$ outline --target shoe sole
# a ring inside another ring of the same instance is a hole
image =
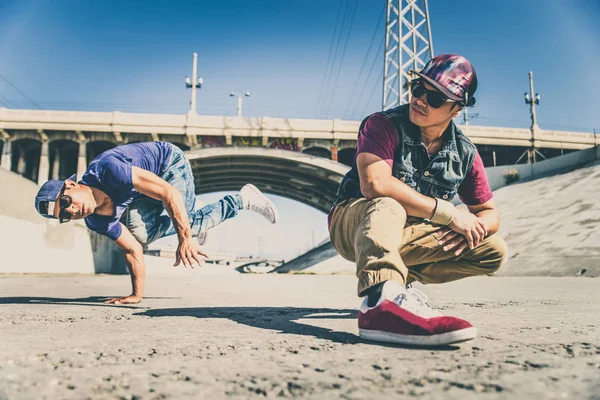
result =
[[[387,332],[363,329],[359,328],[359,336],[364,339],[371,341],[392,343],[416,346],[441,346],[458,343],[474,339],[477,336],[476,327],[471,327],[455,331],[441,334],[427,336],[419,335],[406,335]]]
[[[277,209],[273,202],[253,184],[246,184],[245,186],[249,187],[251,189],[259,196],[270,206],[273,211],[274,217],[274,221],[268,221],[274,224],[278,223],[279,219],[279,214]]]

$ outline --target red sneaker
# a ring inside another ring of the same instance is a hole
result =
[[[418,346],[441,346],[470,340],[476,338],[476,329],[467,321],[453,317],[445,316],[434,310],[428,305],[426,295],[414,288],[407,289],[396,281],[387,281],[383,286],[380,299],[374,307],[368,307],[367,299],[366,297],[359,311],[358,323],[360,337],[372,341],[387,342]]]

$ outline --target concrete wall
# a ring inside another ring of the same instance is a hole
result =
[[[89,231],[81,221],[61,225],[55,220],[49,220],[39,216],[34,207],[34,198],[38,188],[36,184],[14,173],[0,169],[0,273],[125,273],[124,260],[118,248],[108,239]]]
[[[525,181],[571,170],[578,168],[600,158],[600,146],[591,148],[531,164],[523,164],[510,166],[486,167],[486,172],[492,191],[507,185],[504,176],[504,172],[509,169],[514,168],[519,171],[519,181]]]

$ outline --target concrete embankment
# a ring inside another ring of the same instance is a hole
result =
[[[589,166],[567,173],[524,183],[511,185],[495,191],[495,198],[499,208],[501,217],[500,235],[504,237],[509,247],[509,263],[499,271],[499,275],[577,276],[600,276],[600,162],[595,162]]]
[[[60,225],[58,221],[45,219],[38,214],[34,207],[34,199],[38,189],[36,184],[14,173],[0,168],[0,273],[122,273],[124,269],[123,257],[118,249],[110,240],[89,231],[81,221]]]

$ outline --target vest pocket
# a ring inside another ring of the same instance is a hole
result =
[[[416,188],[416,181],[414,176],[412,172],[410,172],[405,169],[396,169],[393,174],[397,179],[414,189]]]
[[[437,198],[447,201],[451,201],[457,193],[457,188],[451,188],[443,186],[436,184],[432,184],[430,188],[429,195],[430,197]]]

